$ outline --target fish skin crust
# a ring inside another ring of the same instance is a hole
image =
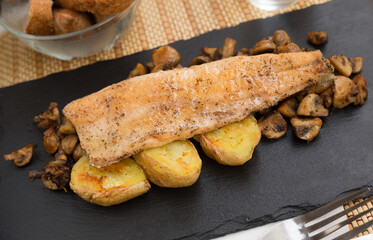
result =
[[[107,166],[144,149],[161,146],[176,140],[185,139],[222,127],[231,123],[240,121],[252,113],[275,105],[282,100],[325,78],[334,78],[329,63],[324,60],[320,51],[277,54],[267,54],[255,56],[237,56],[197,66],[153,73],[132,78],[107,87],[97,92],[72,102],[63,109],[65,116],[71,120],[77,131],[82,146],[88,154],[92,165],[98,167]]]

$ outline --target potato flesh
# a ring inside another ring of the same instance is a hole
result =
[[[70,185],[71,189],[81,197],[86,200],[100,205],[107,206],[120,203],[145,193],[150,187],[150,186],[143,171],[133,160],[128,158],[106,167],[100,168],[96,168],[90,165],[88,157],[84,156],[75,164],[72,170]]]
[[[175,141],[160,147],[150,149],[143,151],[151,158],[157,160],[158,164],[154,166],[156,169],[160,169],[160,165],[167,165],[167,167],[173,169],[176,173],[181,174],[189,174],[195,171],[201,167],[200,161],[195,161],[195,159],[199,159],[198,153],[189,141],[179,140],[181,141]]]
[[[256,119],[251,115],[247,118],[246,118],[240,122],[231,124],[216,130],[207,133],[202,135],[201,141],[205,141],[201,144],[205,152],[209,157],[213,158],[222,164],[231,165],[241,165],[247,161],[251,159],[254,149],[259,142],[261,137],[261,132],[257,123]]]

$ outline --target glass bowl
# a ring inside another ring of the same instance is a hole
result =
[[[30,47],[37,51],[62,60],[70,60],[75,57],[86,57],[102,51],[111,49],[114,45],[117,39],[128,30],[133,21],[134,15],[141,0],[134,0],[130,7],[124,11],[108,18],[94,25],[82,30],[66,34],[46,36],[37,36],[24,33],[25,19],[28,9],[28,0],[4,1],[0,1],[0,24],[7,30],[16,36],[21,41]]]

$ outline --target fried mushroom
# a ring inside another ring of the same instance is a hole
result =
[[[346,77],[342,76],[337,76],[335,80],[334,81],[334,88],[333,103],[333,107],[338,108],[344,108],[344,107],[357,100],[355,99],[359,92],[357,87],[355,83],[350,79]]]
[[[362,70],[363,62],[363,58],[361,57],[353,57],[355,58],[350,58],[349,61],[352,67],[352,73],[354,74],[358,73]]]
[[[51,126],[55,126],[60,124],[60,116],[58,108],[58,104],[55,102],[51,102],[48,109],[47,110],[42,112],[38,115],[34,117],[34,122],[37,123],[37,127],[43,129],[47,129],[51,127]]]
[[[266,115],[259,119],[258,124],[260,129],[263,136],[270,139],[277,139],[283,137],[287,130],[287,123],[279,112],[275,111],[271,113]]]
[[[236,42],[237,41],[231,38],[227,37],[224,42],[224,44],[222,52],[222,58],[227,58],[233,56],[235,52]]]
[[[68,163],[67,161],[62,160],[52,159],[44,168],[44,173],[41,178],[44,185],[46,187],[52,190],[56,190],[61,189],[67,190],[64,188],[69,184],[70,180],[71,168]]]
[[[215,53],[217,49],[217,48],[204,47],[200,49],[202,53],[206,56],[210,57],[213,61]]]
[[[333,101],[332,102],[333,98],[333,92],[334,94],[333,86],[331,86],[320,94],[320,98],[322,99],[322,102],[325,108],[329,108],[332,105]]]
[[[358,93],[357,101],[354,102],[356,106],[357,105],[362,105],[364,104],[364,100],[368,97],[368,90],[366,82],[363,76],[359,75],[356,75],[353,80],[357,87]]]
[[[65,153],[69,155],[72,154],[78,142],[78,136],[74,134],[72,134],[64,137],[61,142],[61,147]]]
[[[250,56],[249,49],[245,48],[243,48],[239,50],[236,55],[239,56],[249,56],[249,54]]]
[[[291,40],[289,36],[286,32],[287,31],[282,30],[278,30],[274,32],[273,37],[273,41],[276,45],[277,46],[283,45],[291,42]]]
[[[73,157],[74,161],[77,161],[86,154],[85,150],[81,147],[80,142],[75,148],[73,152]]]
[[[151,71],[151,73],[160,72],[158,71],[163,71],[172,70],[174,68],[171,64],[167,63],[161,63],[159,64],[154,66],[154,67]]]
[[[13,162],[16,166],[21,167],[27,165],[31,160],[33,154],[33,150],[36,145],[32,144],[28,144],[22,148],[12,152],[13,153],[6,154],[3,156],[6,161],[13,161]]]
[[[291,98],[289,99],[288,99],[282,103],[281,103],[277,109],[277,111],[283,115],[284,116],[289,118],[294,117],[295,117],[297,113],[298,105],[299,105],[297,100],[295,99],[297,98]]]
[[[253,54],[256,55],[266,53],[273,53],[276,48],[276,44],[274,43],[272,39],[267,38],[265,39],[264,39],[255,44],[254,48],[253,49]]]
[[[328,37],[327,32],[323,31],[316,31],[312,32],[309,32],[307,35],[308,40],[311,44],[315,46],[319,46],[324,44],[328,41]]]
[[[298,45],[292,42],[288,42],[290,43],[283,44],[277,47],[276,52],[277,53],[287,53],[296,52],[300,52],[302,51]]]
[[[44,146],[46,150],[49,154],[51,154],[55,153],[58,149],[60,145],[60,139],[57,133],[56,132],[54,127],[50,127],[50,128],[45,131],[44,130],[43,136],[44,134],[43,140]]]
[[[140,76],[146,74],[147,74],[147,72],[144,66],[140,63],[138,63],[134,69],[130,72],[128,77],[127,77],[128,79],[136,76]]]
[[[342,55],[333,55],[328,58],[328,59],[338,72],[347,77],[349,77],[350,76],[352,72],[352,68],[351,64],[346,56]]]
[[[293,127],[295,135],[299,138],[303,140],[305,140],[309,142],[313,140],[319,133],[322,125],[322,120],[319,118],[302,118],[294,117],[296,118],[291,118],[290,121]]]
[[[43,173],[42,171],[34,170],[30,170],[28,174],[28,176],[30,180],[30,181],[34,181],[36,179],[40,179],[42,177]]]
[[[62,123],[59,128],[59,130],[58,128],[59,133],[64,134],[75,134],[76,132],[76,130],[71,121],[64,117],[63,118]]]
[[[163,46],[158,49],[154,50],[152,56],[152,60],[155,66],[162,64],[168,64],[174,67],[180,63],[181,61],[181,57],[177,50],[169,46]]]
[[[297,115],[304,116],[322,117],[326,117],[329,113],[328,109],[325,108],[322,103],[322,100],[319,95],[313,93],[308,95],[300,102],[300,103],[297,110]]]
[[[210,57],[206,56],[197,56],[197,57],[193,59],[190,63],[190,66],[196,65],[200,65],[206,63],[211,62],[211,61]]]

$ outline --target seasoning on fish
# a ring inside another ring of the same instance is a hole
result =
[[[176,140],[185,139],[222,127],[231,123],[240,121],[251,113],[268,108],[275,105],[282,100],[321,80],[334,78],[330,64],[324,59],[320,51],[278,54],[267,54],[255,56],[238,56],[187,68],[181,68],[144,75],[132,78],[107,87],[97,92],[72,102],[63,109],[65,116],[73,123],[79,136],[81,147],[87,151],[91,164],[97,167],[107,166],[144,149],[161,146]]]

